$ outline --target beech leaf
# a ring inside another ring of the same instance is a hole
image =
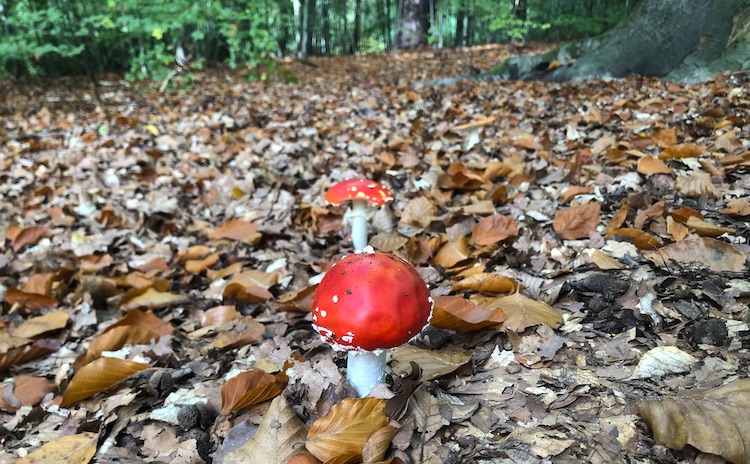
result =
[[[305,427],[283,396],[277,396],[271,403],[270,407],[265,413],[257,431],[250,440],[239,448],[227,455],[223,462],[227,464],[264,463],[286,463],[288,459],[304,450],[299,444],[305,441],[306,433]]]
[[[28,455],[17,460],[15,464],[57,464],[61,463],[72,464],[88,464],[97,452],[97,439],[96,434],[89,432],[83,433],[66,435],[48,442]]]
[[[429,350],[410,345],[404,345],[393,350],[392,355],[393,363],[392,367],[394,372],[398,374],[407,374],[412,372],[411,363],[414,362],[418,364],[422,371],[421,378],[426,382],[451,373],[471,360],[471,355],[462,351],[449,353],[443,351]]]
[[[515,279],[503,275],[491,273],[479,273],[467,277],[456,283],[452,286],[452,291],[469,290],[488,293],[509,293],[515,291],[517,287]]]
[[[385,399],[369,398],[346,398],[340,403],[333,406],[328,415],[317,420],[315,422],[308,432],[306,447],[316,458],[325,462],[343,454],[352,453],[361,455],[365,445],[372,435],[387,424],[388,419],[384,411]]]
[[[230,379],[222,386],[221,391],[222,406],[221,409],[222,414],[226,414],[230,412],[234,412],[246,407],[266,401],[277,396],[282,392],[286,382],[282,382],[278,381],[277,377],[266,373],[260,370],[250,370],[241,373]]]
[[[595,230],[599,223],[600,204],[595,202],[583,205],[575,206],[563,210],[559,210],[555,215],[553,222],[553,228],[558,235],[563,239],[569,240],[587,238],[591,232]]]
[[[257,227],[255,224],[239,219],[233,219],[227,221],[209,234],[209,239],[214,240],[219,240],[226,239],[244,242],[252,245],[257,244],[263,235],[257,231]]]
[[[514,294],[498,298],[487,304],[484,308],[492,310],[501,309],[505,312],[505,320],[502,328],[516,332],[521,332],[529,327],[541,324],[545,324],[552,328],[557,328],[561,325],[563,320],[561,314],[555,309],[543,302],[531,299],[523,295],[519,291]]]
[[[706,266],[714,272],[742,272],[745,268],[745,255],[734,248],[731,244],[707,237],[700,237],[692,233],[681,241],[660,248],[651,252],[644,252],[644,257],[660,267],[668,266],[671,261],[682,263],[698,263]]]
[[[434,298],[434,303],[433,316],[431,323],[433,326],[464,333],[480,330],[487,327],[499,326],[505,319],[505,315],[501,309],[489,310],[479,306],[464,298],[459,296],[439,296]]]
[[[113,358],[98,358],[77,371],[71,380],[61,402],[61,407],[66,407],[76,402],[90,397],[107,390],[125,380],[129,377],[151,367],[147,364]]]
[[[518,223],[511,218],[503,215],[495,214],[483,219],[474,225],[472,235],[472,240],[476,246],[484,246],[491,245],[504,240],[508,238],[517,236],[519,231]]]
[[[740,379],[728,384],[711,389],[695,391],[682,396],[653,400],[642,401],[638,408],[639,413],[652,431],[656,442],[673,449],[682,450],[688,444],[703,452],[721,456],[728,461],[737,464],[750,462],[750,430],[747,426],[747,419],[750,414],[750,379]]]

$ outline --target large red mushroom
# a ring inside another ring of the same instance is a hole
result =
[[[323,278],[316,291],[312,306],[313,327],[327,343],[337,350],[348,351],[347,378],[360,397],[368,396],[375,384],[382,383],[385,378],[386,350],[403,345],[415,337],[428,325],[432,315],[433,301],[426,285],[414,267],[404,260],[392,254],[374,251],[368,246],[363,252],[347,256],[332,266]]]
[[[345,218],[347,222],[351,222],[351,232],[354,251],[362,251],[367,244],[367,221],[374,212],[376,207],[380,207],[394,200],[393,194],[388,188],[376,182],[361,178],[352,178],[337,183],[326,192],[325,198],[329,203],[338,204],[347,201],[352,201],[352,208],[347,211]]]

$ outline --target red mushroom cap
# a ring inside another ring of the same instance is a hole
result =
[[[336,204],[349,200],[365,200],[377,206],[382,206],[394,200],[393,194],[389,189],[378,183],[367,179],[357,178],[352,178],[340,182],[331,187],[325,194],[325,198],[329,203]]]
[[[333,266],[326,274],[318,286],[312,305],[313,328],[335,349],[373,351],[401,346],[416,336],[428,324],[432,314],[433,301],[426,285],[414,267],[397,256],[382,252],[364,252],[347,256]]]

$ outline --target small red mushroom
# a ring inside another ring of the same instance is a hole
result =
[[[352,240],[355,251],[361,251],[367,244],[367,221],[374,212],[376,207],[380,207],[394,200],[393,194],[389,189],[378,183],[367,179],[357,178],[352,178],[337,183],[326,192],[325,198],[329,203],[336,204],[346,201],[352,201],[352,207],[347,213],[345,217],[352,225]]]
[[[347,256],[330,268],[318,286],[312,305],[313,327],[327,343],[337,350],[348,351],[347,379],[361,397],[367,396],[375,384],[382,383],[385,377],[385,350],[403,345],[415,337],[428,325],[432,315],[433,301],[426,285],[414,267],[404,260],[392,254],[374,251],[368,246],[364,252]]]

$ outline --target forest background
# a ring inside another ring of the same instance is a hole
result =
[[[227,63],[232,69],[243,63],[251,69],[274,67],[274,58],[368,53],[418,48],[429,45],[441,48],[512,42],[520,47],[528,41],[557,42],[596,35],[608,30],[621,21],[639,2],[635,0],[544,1],[538,0],[215,0],[200,2],[181,0],[162,2],[135,0],[15,0],[0,2],[0,76],[49,75],[92,75],[105,72],[124,73],[129,80],[146,79],[163,80],[178,66],[188,70],[200,70],[208,63]]]

